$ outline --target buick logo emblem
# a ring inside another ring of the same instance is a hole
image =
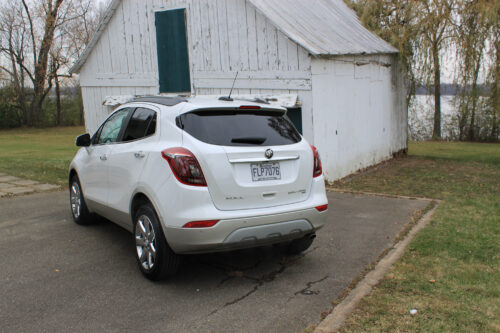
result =
[[[267,159],[271,159],[273,157],[274,153],[271,149],[267,149],[265,152],[265,156]]]

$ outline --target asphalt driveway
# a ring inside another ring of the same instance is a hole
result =
[[[219,254],[186,256],[180,272],[175,278],[156,284],[143,278],[136,266],[132,235],[107,221],[86,228],[72,223],[66,191],[0,199],[0,332],[141,331],[179,332],[183,331],[212,332],[299,332],[320,320],[321,313],[331,309],[331,304],[360,272],[391,244],[396,236],[417,209],[423,209],[429,202],[423,201],[337,193],[329,193],[329,216],[327,225],[319,233],[312,247],[302,256],[287,257],[283,247],[270,247]]]

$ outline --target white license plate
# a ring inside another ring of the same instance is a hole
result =
[[[277,180],[281,179],[280,165],[279,162],[263,162],[261,163],[251,163],[251,173],[253,181],[258,181]]]

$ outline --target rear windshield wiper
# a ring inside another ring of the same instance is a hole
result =
[[[237,138],[232,138],[231,142],[233,143],[250,144],[260,144],[264,143],[267,139],[268,138],[260,137],[241,137]]]

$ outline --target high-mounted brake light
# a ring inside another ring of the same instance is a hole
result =
[[[219,220],[208,220],[204,221],[195,221],[186,223],[183,227],[184,228],[208,228],[214,226],[217,222],[218,224]]]
[[[313,152],[314,160],[313,177],[318,177],[322,175],[322,167],[321,160],[319,154],[319,153],[316,147],[312,145],[310,145]]]
[[[178,181],[185,185],[198,186],[202,187],[207,186],[207,184],[201,168],[196,158],[192,152],[187,149],[180,147],[175,148],[170,148],[162,151],[162,156],[168,163],[174,175]]]
[[[323,205],[315,207],[319,212],[322,212],[328,210],[328,204],[324,204],[326,205]]]
[[[249,110],[256,109],[261,109],[261,107],[259,106],[245,105],[243,105],[239,107],[239,109],[243,109],[247,110],[251,109]]]

